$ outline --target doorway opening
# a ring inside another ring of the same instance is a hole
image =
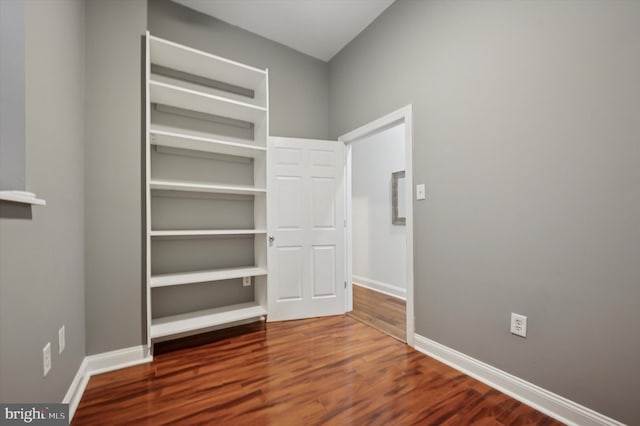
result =
[[[346,143],[346,164],[345,168],[346,186],[345,196],[346,212],[346,303],[345,310],[355,317],[389,334],[414,346],[413,269],[413,201],[411,104],[340,137],[339,141]]]

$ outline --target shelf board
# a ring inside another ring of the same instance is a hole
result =
[[[151,102],[215,115],[253,123],[260,123],[266,118],[266,108],[224,97],[182,87],[157,81],[149,80],[150,98]]]
[[[248,319],[261,317],[267,314],[266,309],[254,302],[246,303],[199,311],[184,314],[152,319],[152,323],[150,329],[151,339],[173,335],[220,325],[227,324]]]
[[[262,147],[243,143],[239,143],[204,137],[193,136],[184,133],[156,130],[152,127],[150,131],[150,143],[154,145],[216,153],[253,158],[263,155],[266,151],[266,147]]]
[[[231,268],[203,271],[155,275],[151,277],[150,284],[152,288],[177,285],[233,279],[256,276],[267,275],[267,268],[251,267],[243,268]]]
[[[262,229],[230,229],[228,230],[158,230],[149,232],[151,237],[180,237],[203,236],[224,236],[245,235],[266,234],[266,230]]]
[[[149,182],[150,189],[155,190],[172,190],[177,191],[200,192],[230,194],[261,194],[266,193],[266,189],[253,187],[254,186],[228,185],[206,184],[196,182],[184,181],[178,181],[151,179]]]
[[[211,95],[233,101],[258,107],[265,107],[264,99],[257,99],[240,94],[223,90],[194,82],[182,80],[183,79],[156,73],[151,73],[150,80],[156,82],[178,87],[208,95]]]
[[[198,139],[207,139],[219,141],[227,143],[260,147],[266,149],[266,142],[263,137],[256,141],[242,138],[229,136],[221,134],[210,133],[205,131],[199,131],[188,128],[179,127],[153,122],[150,125],[150,130],[159,132],[180,134],[186,137],[190,137]]]
[[[257,90],[265,83],[266,71],[233,61],[208,53],[150,35],[149,40],[151,63],[220,81],[249,89]]]

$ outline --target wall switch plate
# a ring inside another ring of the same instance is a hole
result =
[[[511,313],[511,324],[510,329],[511,333],[526,338],[527,330],[527,318],[526,316],[514,313]]]
[[[61,354],[64,350],[66,346],[65,335],[65,327],[63,324],[62,326],[59,330],[58,334],[59,338],[59,354]]]
[[[417,185],[416,186],[416,200],[422,200],[426,199],[426,197],[425,184],[419,184]]]
[[[251,284],[251,277],[243,277],[243,286],[246,287],[250,286]]]
[[[51,346],[50,342],[48,342],[43,349],[43,376],[47,375],[51,368]]]

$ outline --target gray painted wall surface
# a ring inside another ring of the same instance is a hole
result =
[[[25,190],[25,38],[25,3],[20,0],[5,0],[0,2],[0,190]]]
[[[47,200],[47,205],[32,207],[33,220],[0,218],[0,402],[61,402],[85,354],[84,287],[84,198],[83,194],[84,110],[84,1],[64,1],[29,1],[26,6],[26,169],[28,188]],[[43,378],[42,349],[48,341],[52,346],[52,370]],[[58,355],[58,330],[64,323],[66,330],[66,350]]]
[[[151,34],[160,37],[256,67],[269,69],[270,135],[324,139],[328,138],[328,64],[280,44],[167,0],[148,0],[148,27]]]
[[[638,358],[640,351],[640,263],[637,258],[640,251],[640,134],[640,2],[628,1],[397,1],[330,62],[330,136],[335,137],[411,102],[414,107],[414,183],[426,182],[427,200],[415,202],[416,332],[631,425],[639,423],[637,391],[640,386]],[[509,335],[509,312],[519,312],[529,317],[528,339]]]
[[[85,158],[86,236],[86,300],[87,354],[93,354],[142,344],[143,337],[142,302],[142,264],[141,113],[141,37],[146,29],[146,0],[117,0],[111,1],[91,0],[86,3],[86,143]]]

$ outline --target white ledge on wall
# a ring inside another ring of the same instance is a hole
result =
[[[46,205],[46,201],[43,199],[36,198],[36,194],[30,192],[14,190],[7,190],[3,191],[0,191],[0,200],[27,204],[36,205]]]

